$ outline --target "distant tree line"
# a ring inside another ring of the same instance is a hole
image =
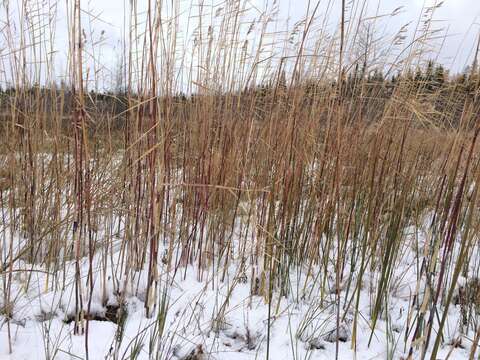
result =
[[[395,97],[414,99],[416,103],[422,105],[430,120],[438,124],[446,121],[450,125],[457,125],[466,105],[474,111],[479,112],[480,74],[475,65],[467,68],[460,74],[452,75],[440,64],[428,60],[426,66],[395,74],[386,74],[381,70],[377,69],[366,71],[365,67],[357,65],[348,73],[343,75],[340,84],[335,80],[330,81],[310,79],[291,85],[283,71],[278,77],[266,83],[228,94],[206,95],[180,93],[169,97],[159,97],[161,114],[171,116],[193,109],[202,98],[209,97],[211,104],[220,108],[227,106],[254,106],[258,108],[259,120],[262,119],[262,108],[278,103],[288,107],[292,92],[301,91],[302,105],[309,107],[319,103],[317,99],[336,92],[335,96],[349,105],[352,113],[361,111],[364,121],[375,121],[383,112],[388,101]],[[75,94],[69,86],[62,82],[49,87],[36,85],[18,91],[14,87],[0,88],[0,120],[7,120],[12,106],[27,113],[30,109],[47,113],[54,113],[67,115],[73,111],[75,106]],[[85,100],[85,110],[95,118],[95,123],[101,126],[102,118],[115,117],[114,127],[119,128],[123,127],[129,108],[135,107],[140,112],[147,111],[142,104],[147,100],[136,94],[127,94],[123,87],[117,87],[117,90],[105,91],[88,91]]]

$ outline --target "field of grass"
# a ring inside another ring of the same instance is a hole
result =
[[[400,10],[372,16],[366,9],[373,6],[372,1],[311,2],[302,19],[288,28],[278,18],[282,2],[268,2],[259,9],[249,1],[229,0],[213,4],[154,0],[118,2],[125,9],[123,49],[117,65],[101,66],[102,40],[89,29],[99,18],[86,1],[68,0],[62,6],[53,1],[4,1],[0,6],[1,27],[0,56],[0,359],[166,359],[178,360],[231,359],[479,359],[480,349],[480,72],[477,64],[478,44],[469,70],[457,75],[435,61],[440,33],[434,15],[440,4],[424,8],[418,19],[388,35],[378,33]],[[66,20],[65,71],[57,66],[56,23],[62,15]],[[340,18],[332,20],[323,6],[340,8]]]

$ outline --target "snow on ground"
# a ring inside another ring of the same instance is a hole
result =
[[[287,297],[274,296],[270,308],[263,296],[251,296],[249,269],[242,270],[237,259],[232,262],[222,283],[219,274],[211,269],[204,274],[203,281],[198,281],[198,269],[191,266],[167,273],[165,264],[159,266],[158,302],[156,315],[151,318],[145,316],[146,271],[133,272],[125,285],[124,320],[104,321],[112,307],[116,315],[119,299],[115,284],[124,284],[125,277],[116,278],[120,254],[119,250],[108,261],[106,271],[102,270],[103,257],[97,253],[94,262],[94,290],[89,311],[103,320],[89,320],[88,337],[89,359],[234,359],[265,359],[268,350],[270,359],[335,359],[337,330],[336,295],[334,291],[321,291],[319,278],[315,276],[305,281],[305,269],[291,273],[291,288]],[[4,315],[0,316],[0,359],[85,359],[86,335],[74,335],[74,277],[75,271],[74,262],[67,263],[66,267],[50,273],[45,269],[18,261],[15,265],[11,295],[15,300],[13,318],[10,322],[12,353],[9,354],[7,323]],[[398,260],[389,293],[389,306],[385,316],[378,320],[373,335],[371,329],[370,308],[374,294],[371,279],[379,274],[367,273],[363,279],[359,306],[356,350],[353,350],[352,334],[354,319],[353,303],[349,303],[354,290],[343,284],[340,299],[342,307],[350,306],[344,318],[340,319],[338,350],[338,359],[406,359],[413,334],[405,327],[413,321],[409,316],[410,301],[417,288],[418,258],[415,253],[416,238],[408,228],[406,242]],[[445,331],[446,339],[438,355],[439,359],[468,359],[471,346],[455,347],[449,345],[459,336],[460,309],[451,306]],[[81,271],[85,286],[89,262],[84,258]],[[333,288],[334,277],[330,275],[326,289]],[[419,349],[414,349],[413,358],[420,358]],[[88,300],[88,290],[86,285],[83,289],[84,298]],[[270,331],[268,335],[269,310],[271,314]],[[6,296],[1,289],[0,300]],[[84,299],[84,309],[89,309]],[[423,234],[418,243],[422,245]]]

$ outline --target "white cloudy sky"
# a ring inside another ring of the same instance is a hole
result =
[[[435,13],[435,27],[444,29],[443,35],[448,29],[448,36],[442,43],[442,51],[437,59],[455,71],[460,71],[472,61],[476,40],[480,31],[480,0],[445,0]],[[99,59],[104,70],[113,69],[118,61],[124,30],[125,14],[124,10],[130,0],[82,0],[82,8],[92,15],[84,17],[91,19],[95,15],[94,21],[83,21],[87,33],[91,35],[90,44],[102,37],[101,47],[97,47],[95,56]],[[394,34],[405,24],[410,23],[409,29],[412,31],[424,8],[433,4],[441,2],[440,0],[365,0],[368,8],[367,14],[390,14],[395,8],[403,7],[397,16],[383,18],[380,27],[384,33]],[[50,0],[23,0],[29,2],[41,3],[39,13],[51,6],[56,5],[58,10],[55,46],[57,51],[56,60],[60,74],[65,72],[68,46],[68,40],[65,9],[65,3],[72,3],[73,0],[62,1]],[[271,4],[275,2],[279,4],[281,21],[276,26],[286,28],[288,23],[290,27],[305,15],[309,0],[241,0],[247,2],[254,17],[257,9],[262,9],[266,1]],[[330,9],[327,18],[331,28],[336,29],[339,25],[341,0],[320,0],[320,6],[317,14],[321,17]],[[192,4],[202,1],[206,4],[218,4],[226,0],[179,0],[183,9],[190,9]],[[0,58],[10,53],[5,36],[0,36]],[[180,21],[180,28],[185,28],[188,16],[188,10],[184,11]],[[4,10],[0,5],[0,22],[4,33],[5,17]],[[18,5],[22,0],[2,0],[10,3],[13,9],[18,9]],[[145,9],[148,0],[137,0],[140,9]],[[357,4],[364,0],[346,0],[347,4]],[[310,0],[311,4],[315,4],[318,0]],[[170,4],[173,0],[162,0]],[[16,12],[11,9],[12,15]]]
[[[448,28],[448,36],[443,46],[442,55],[442,61],[458,69],[462,67],[470,61],[469,57],[474,50],[476,38],[480,30],[480,0],[445,0],[440,8],[436,10],[437,27]],[[424,7],[441,2],[440,0],[367,0],[367,5],[371,14],[378,10],[380,14],[388,13],[399,7],[403,7],[399,15],[388,19],[392,33],[398,30],[402,25],[412,21],[412,28]],[[123,0],[91,0],[88,4],[100,17],[105,23],[97,22],[97,26],[105,30],[109,40],[109,46],[114,47],[121,37],[124,15]],[[280,4],[281,14],[284,19],[290,18],[291,24],[302,17],[305,13],[309,0],[276,0]],[[330,1],[333,3],[330,17],[330,21],[334,26],[339,20],[340,0],[321,0],[320,12],[325,9]],[[264,0],[251,0],[250,3],[258,8],[262,8]],[[139,0],[139,4],[144,5],[148,0]],[[190,4],[190,1],[181,0],[183,4]],[[310,0],[313,4],[317,0]],[[207,4],[214,1],[208,0]],[[347,0],[347,4],[353,1]]]

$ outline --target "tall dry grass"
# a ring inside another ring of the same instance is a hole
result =
[[[40,268],[48,274],[44,288],[66,288],[65,267],[72,260],[75,264],[75,333],[83,334],[88,355],[90,308],[94,287],[100,286],[107,302],[106,278],[112,275],[120,304],[130,287],[138,286],[140,269],[148,273],[144,302],[146,318],[166,310],[163,295],[175,278],[194,270],[198,281],[207,281],[213,267],[216,281],[223,281],[232,262],[250,284],[252,296],[262,296],[268,305],[268,330],[283,298],[294,293],[308,295],[311,283],[318,284],[320,303],[328,304],[333,293],[338,332],[347,313],[353,312],[351,348],[356,349],[360,294],[367,286],[371,304],[371,340],[378,320],[388,312],[388,295],[395,286],[394,270],[405,249],[405,228],[421,226],[428,215],[428,239],[418,248],[417,291],[409,300],[409,317],[405,337],[410,339],[410,357],[416,349],[434,359],[442,341],[442,328],[449,313],[437,311],[453,305],[458,277],[479,281],[468,271],[480,230],[478,190],[480,179],[478,132],[478,86],[467,93],[454,90],[455,83],[431,90],[431,83],[410,76],[430,58],[429,45],[438,34],[433,21],[435,6],[426,10],[410,43],[403,28],[391,37],[389,46],[379,49],[375,25],[385,18],[366,16],[367,1],[342,4],[340,24],[333,32],[319,4],[311,3],[303,19],[286,33],[273,30],[281,26],[277,6],[271,4],[253,21],[248,2],[233,0],[212,8],[201,2],[190,7],[186,16],[180,3],[152,2],[127,4],[125,47],[119,77],[122,91],[105,95],[92,91],[91,84],[101,77],[102,68],[96,69],[95,43],[84,30],[97,18],[79,0],[67,1],[69,32],[67,73],[57,74],[54,49],[56,7],[42,8],[41,2],[21,1],[18,12],[8,0],[1,5],[6,16],[2,31],[1,75],[14,88],[2,94],[0,199],[2,315],[9,329],[16,301],[10,290],[16,271],[28,275]],[[471,358],[475,358],[480,331],[476,301],[460,302],[465,315],[462,332],[478,334],[471,345]],[[118,252],[120,257],[112,273],[107,273],[107,260]],[[187,21],[192,28],[190,44],[180,34]],[[159,283],[160,273],[168,274],[171,283]],[[292,277],[298,270],[297,288],[292,291]],[[374,71],[382,71],[388,77],[376,80]],[[89,262],[88,273],[82,273],[83,258]],[[105,266],[93,267],[97,256]],[[475,64],[469,78],[478,76]]]

